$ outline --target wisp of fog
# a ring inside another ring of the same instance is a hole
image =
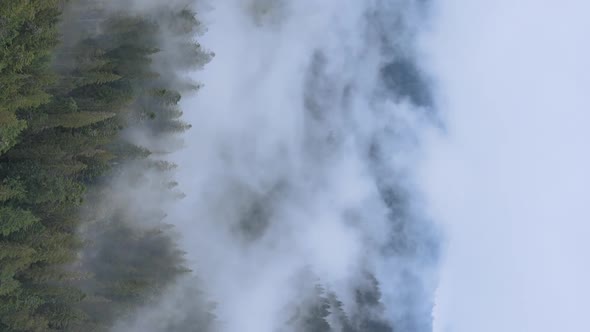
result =
[[[190,75],[205,85],[195,97],[184,100],[185,119],[194,126],[186,136],[186,147],[173,158],[180,165],[178,179],[187,197],[168,214],[183,235],[183,247],[208,297],[216,303],[215,313],[220,331],[410,331],[429,331],[438,250],[436,230],[413,203],[411,169],[417,138],[415,129],[431,117],[432,105],[423,75],[414,62],[413,39],[417,17],[423,15],[422,3],[387,1],[227,1],[208,4],[199,3],[196,8],[208,29],[200,42],[215,53],[215,59],[201,71]]]

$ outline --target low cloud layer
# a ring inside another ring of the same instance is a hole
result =
[[[414,127],[428,119],[432,103],[420,70],[414,65],[411,41],[422,4],[403,4],[387,1],[227,1],[197,6],[208,29],[201,43],[216,53],[215,59],[193,77],[205,85],[196,97],[183,101],[186,118],[193,126],[186,139],[186,148],[175,155],[180,187],[188,197],[169,212],[169,219],[183,235],[183,248],[208,297],[217,303],[215,310],[219,331],[325,331],[317,326],[328,323],[334,331],[346,330],[347,323],[355,331],[429,331],[438,247],[434,228],[411,203],[414,195],[408,168],[416,140]],[[339,318],[337,301],[341,301],[346,320]],[[322,316],[320,303],[328,303],[328,313]]]

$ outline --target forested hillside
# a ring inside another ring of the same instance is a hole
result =
[[[157,190],[172,200],[181,197],[170,172],[175,166],[165,160],[166,148],[153,151],[137,144],[129,133],[139,133],[153,142],[163,141],[191,127],[180,119],[182,113],[177,106],[182,94],[196,90],[199,86],[177,76],[178,71],[198,69],[212,57],[192,40],[201,27],[193,12],[186,7],[163,4],[151,10],[138,13],[111,10],[99,1],[83,0],[1,0],[0,5],[0,331],[107,331],[115,321],[131,314],[133,310],[147,303],[174,280],[188,271],[183,265],[183,255],[176,246],[169,228],[161,222],[163,216],[150,209],[149,220],[142,220],[141,225],[132,219],[138,217],[113,208],[104,214],[104,197],[116,197],[117,184],[112,179],[126,179],[125,187],[134,188],[146,181],[145,174],[158,174]],[[177,58],[187,60],[168,63],[158,58],[162,41],[167,36]]]
[[[288,12],[282,1],[251,1],[230,10],[230,14],[243,13],[222,23],[237,22],[245,26],[218,36],[224,58],[208,80],[215,86],[204,107],[188,109],[200,136],[193,136],[184,175],[186,199],[175,176],[182,177],[170,154],[182,148],[189,126],[180,107],[181,98],[198,92],[201,85],[186,75],[204,68],[214,56],[198,43],[205,29],[197,14],[194,0],[147,1],[125,0],[0,0],[0,332],[58,331],[79,332],[239,332],[379,332],[418,331],[414,312],[431,312],[411,299],[424,289],[413,261],[421,250],[427,260],[436,249],[407,210],[407,198],[390,172],[390,138],[395,136],[389,122],[377,117],[370,122],[388,124],[358,133],[357,118],[371,113],[370,108],[355,109],[356,101],[365,103],[356,81],[364,67],[342,66],[352,74],[340,77],[330,63],[348,51],[341,47],[340,35],[329,50],[298,33],[308,23],[280,26]],[[390,66],[366,72],[384,78],[386,91],[367,91],[366,96],[383,95],[388,104],[404,98],[417,105],[427,105],[430,97],[422,93],[417,70],[398,58]],[[382,286],[386,273],[394,274],[396,285]],[[385,262],[380,270],[375,267],[381,256],[402,258]],[[306,73],[291,80],[288,75],[293,68]],[[391,308],[391,303],[402,303],[409,308]],[[352,34],[341,39],[348,45]]]

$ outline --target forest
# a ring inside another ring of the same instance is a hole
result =
[[[143,182],[146,170],[159,173],[169,172],[175,166],[163,159],[167,151],[151,151],[125,137],[125,130],[140,130],[154,140],[180,133],[191,127],[180,119],[182,114],[178,106],[182,94],[197,90],[199,86],[183,79],[176,73],[182,70],[193,70],[209,61],[211,56],[192,39],[201,25],[193,12],[185,7],[162,5],[150,12],[139,14],[114,13],[96,1],[20,0],[1,0],[0,12],[0,331],[107,331],[113,323],[149,301],[176,278],[190,271],[183,266],[183,257],[159,214],[151,214],[150,227],[137,227],[115,211],[107,215],[96,208],[96,197],[109,195],[115,188],[110,180],[122,172],[132,172],[130,187]],[[176,50],[186,62],[176,62],[173,69],[155,62],[164,33],[174,33]],[[169,181],[160,185],[171,199],[179,196],[171,176],[161,175]]]
[[[0,331],[111,331],[117,322],[133,319],[138,310],[156,302],[166,289],[182,278],[193,278],[193,272],[186,267],[185,255],[177,244],[173,227],[165,222],[166,213],[158,204],[126,201],[120,190],[146,190],[156,192],[154,201],[172,201],[184,198],[174,177],[175,165],[166,160],[166,155],[182,147],[182,133],[192,127],[182,120],[183,113],[179,106],[182,96],[198,92],[200,84],[182,76],[182,72],[200,70],[215,54],[204,49],[195,39],[204,29],[195,12],[185,3],[161,4],[139,12],[117,10],[100,1],[84,0],[0,0]],[[369,274],[367,287],[356,291],[356,312],[347,315],[340,300],[320,283],[312,285],[314,297],[300,301],[286,324],[299,331],[390,332],[394,329],[381,318],[380,292],[376,279]],[[198,285],[182,290],[191,303],[183,317],[172,319],[158,317],[158,331],[216,331],[221,324],[215,316],[215,305]],[[129,204],[151,205],[130,214]]]

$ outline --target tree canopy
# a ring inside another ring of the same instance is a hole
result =
[[[163,135],[182,132],[190,127],[180,119],[181,114],[177,105],[181,98],[180,86],[194,85],[175,76],[174,70],[188,70],[198,65],[193,61],[178,63],[176,67],[156,66],[153,59],[159,52],[162,32],[175,30],[177,43],[191,43],[200,24],[193,11],[163,5],[157,11],[141,13],[113,13],[92,4],[90,0],[65,1],[55,0],[3,0],[0,10],[0,331],[106,331],[117,320],[150,301],[175,279],[189,272],[184,266],[183,254],[172,239],[169,229],[158,219],[140,227],[132,215],[108,214],[91,221],[85,201],[116,190],[110,181],[130,162],[139,177],[144,169],[164,173],[173,168],[168,162],[151,157],[149,149],[127,139],[122,133],[127,128],[137,128],[156,140]],[[200,48],[178,47],[179,56],[209,58],[209,54]],[[171,197],[178,197],[171,184],[162,188]],[[76,7],[85,10],[67,10]]]

